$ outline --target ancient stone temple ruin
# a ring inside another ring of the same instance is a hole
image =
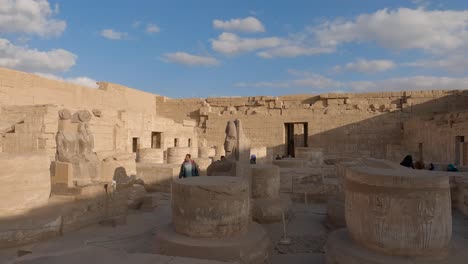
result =
[[[100,82],[96,90],[4,68],[0,68],[0,258],[0,263],[65,263],[76,261],[95,263],[298,263],[336,264],[445,263],[465,263],[468,258],[468,150],[468,94],[466,90],[413,91],[369,93],[239,97],[221,97],[176,99],[149,93],[112,83]],[[191,157],[201,176],[184,178],[179,176],[187,153]],[[448,171],[449,166],[457,168],[457,172]]]

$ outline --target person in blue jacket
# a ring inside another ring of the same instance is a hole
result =
[[[191,154],[187,154],[185,157],[184,161],[181,166],[179,176],[179,178],[185,178],[190,177],[199,176],[199,169],[197,164],[191,158]]]

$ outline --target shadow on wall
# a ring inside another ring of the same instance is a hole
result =
[[[403,99],[394,101],[396,108],[390,109],[384,105],[371,105],[366,109],[357,109],[361,107],[353,104],[352,98],[345,104],[345,99],[338,99],[343,104],[325,108],[322,120],[292,117],[283,117],[283,123],[308,123],[308,135],[301,134],[293,135],[298,138],[306,137],[307,146],[321,148],[329,155],[363,155],[378,158],[385,158],[400,162],[407,153],[413,155],[415,161],[423,160],[426,164],[432,162],[464,163],[468,163],[468,147],[464,145],[464,137],[468,137],[468,91],[453,91],[450,95],[430,100],[426,97],[417,97],[410,92]],[[288,144],[278,145],[268,148],[269,158],[274,159],[278,153],[281,156],[290,154]],[[301,102],[305,104],[311,104],[319,100],[317,95]],[[373,117],[362,119],[362,111],[366,111]],[[336,125],[336,128],[323,130],[331,124]],[[287,136],[287,126],[280,132]],[[348,120],[360,119],[362,120],[349,123]],[[460,160],[465,152],[466,161]],[[245,124],[245,130],[250,128]],[[288,142],[286,136],[284,142]],[[253,143],[256,139],[251,138]],[[339,126],[343,123],[348,124]]]
[[[282,117],[281,130],[285,122],[309,122],[309,132],[307,139],[309,147],[321,147],[329,154],[335,153],[340,155],[365,153],[376,158],[382,158],[393,155],[386,152],[400,151],[402,155],[421,151],[424,161],[452,162],[455,157],[455,136],[468,136],[468,91],[457,91],[450,95],[420,103],[410,95],[396,103],[398,107],[392,110],[374,106],[362,111],[367,111],[375,116],[351,123],[332,129],[316,132],[313,127],[321,124],[315,124],[313,119],[302,120],[291,116]],[[102,184],[83,187],[78,190],[72,190],[64,186],[54,186],[54,192],[58,192],[62,195],[52,195],[46,205],[27,211],[15,216],[0,216],[0,248],[10,246],[25,244],[62,234],[110,218],[125,215],[132,184],[117,184],[115,190],[104,183]],[[334,122],[338,124],[348,117],[353,118],[358,109],[352,104],[345,104],[343,99],[343,106],[338,107],[344,111],[335,113],[330,112],[324,113],[324,122]],[[113,179],[118,182],[132,180],[124,167],[117,167],[113,172]],[[285,146],[279,144],[268,149],[272,160],[276,154],[283,153]],[[222,118],[247,118],[240,115]],[[303,102],[310,103],[314,101],[314,97]],[[225,126],[218,128],[224,132]],[[244,124],[244,129],[249,130],[248,126]],[[11,185],[7,188],[19,188]],[[414,104],[409,103],[414,100]]]
[[[43,186],[40,191],[44,193],[46,201],[49,192],[53,192],[46,204],[30,209],[23,209],[7,214],[0,212],[0,248],[14,247],[39,241],[62,235],[69,232],[94,224],[101,223],[116,224],[112,221],[118,221],[126,216],[128,208],[138,208],[142,203],[146,192],[142,184],[135,186],[134,184],[138,182],[135,175],[128,175],[125,167],[116,167],[113,178],[116,183],[104,182],[82,187],[69,188],[64,184],[55,184],[51,187]],[[11,188],[22,188],[17,186],[11,186]]]

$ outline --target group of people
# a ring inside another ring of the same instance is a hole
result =
[[[425,166],[423,162],[421,161],[413,162],[413,159],[411,155],[407,155],[400,164],[402,166],[414,169],[425,169]],[[457,167],[453,164],[449,164],[447,167],[447,171],[451,172],[455,172],[459,171]],[[430,163],[429,166],[429,170],[435,170],[435,167],[433,163]]]

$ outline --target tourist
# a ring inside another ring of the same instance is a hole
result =
[[[452,172],[458,172],[458,170],[454,164],[449,164],[447,167],[447,171]]]
[[[435,167],[433,163],[430,163],[429,170],[431,171],[435,170]]]
[[[415,162],[414,167],[416,169],[421,170],[425,168],[425,166],[424,162],[420,161],[416,161],[418,162]]]
[[[185,157],[184,161],[181,166],[179,176],[179,178],[184,178],[196,176],[199,176],[199,171],[198,166],[191,158],[191,154],[187,154]]]
[[[280,155],[278,153],[275,159],[276,160],[281,160],[282,159]]]
[[[411,155],[407,155],[400,164],[400,165],[406,167],[415,169],[414,168],[412,157]]]
[[[250,164],[256,164],[256,155],[251,155],[250,160]]]
[[[225,159],[226,161],[225,156],[221,156],[220,159],[220,161],[225,161]]]

